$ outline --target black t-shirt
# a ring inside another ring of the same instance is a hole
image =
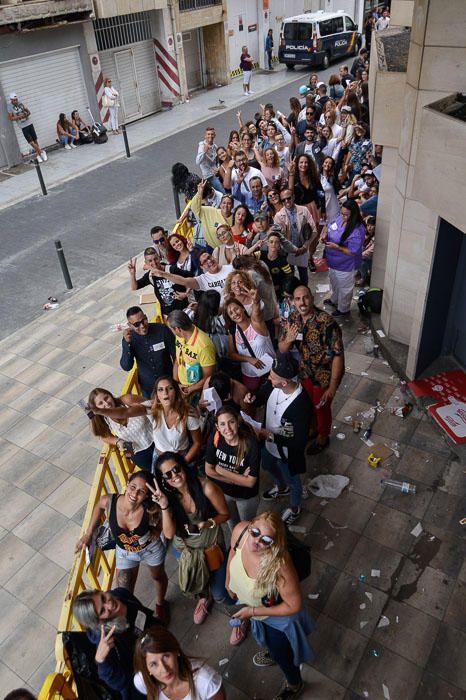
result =
[[[236,474],[243,474],[248,467],[250,468],[250,475],[256,477],[256,482],[254,487],[250,488],[219,481],[211,477],[223,491],[227,495],[236,498],[243,499],[247,499],[257,495],[259,488],[259,461],[260,457],[259,444],[255,438],[251,438],[249,448],[240,466],[236,465],[236,455],[237,447],[229,446],[223,437],[216,430],[212,435],[207,447],[205,459],[208,464],[221,467]],[[217,446],[213,443],[217,441],[216,435],[218,435],[218,439]]]
[[[174,310],[182,310],[186,307],[188,303],[187,299],[178,301],[175,297],[175,291],[186,290],[164,278],[151,276],[150,272],[146,272],[142,277],[137,280],[137,289],[143,288],[149,285],[153,286],[155,295],[160,304],[163,315],[167,315]]]
[[[287,276],[292,275],[293,271],[285,255],[280,255],[274,260],[269,260],[265,251],[261,251],[260,258],[261,262],[266,264],[270,272],[277,297],[281,299],[281,291],[282,285]]]

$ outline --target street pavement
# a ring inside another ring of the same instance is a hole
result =
[[[110,136],[107,144],[82,146],[72,151],[59,150],[51,153],[42,170],[46,183],[54,185],[46,197],[41,196],[34,169],[0,183],[0,297],[3,302],[0,309],[0,338],[4,338],[24,324],[40,316],[42,304],[51,296],[63,299],[69,297],[60,269],[54,245],[57,238],[62,242],[75,291],[81,289],[116,267],[151,243],[149,229],[157,223],[171,228],[176,218],[171,183],[171,166],[179,160],[192,170],[199,172],[194,159],[206,125],[213,125],[217,131],[217,144],[226,144],[230,130],[238,127],[236,112],[240,108],[245,119],[253,118],[261,102],[271,101],[288,114],[288,99],[308,77],[308,72],[281,69],[272,72],[254,75],[255,96],[248,98],[242,96],[241,82],[235,81],[228,86],[193,95],[190,102],[178,106],[169,112],[160,113],[128,126],[128,135],[133,153],[130,159],[125,158],[122,137]],[[18,204],[13,203],[21,197],[29,197]],[[219,102],[221,98],[225,103],[225,110]]]

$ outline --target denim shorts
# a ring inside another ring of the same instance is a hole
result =
[[[166,554],[166,544],[161,538],[157,538],[155,541],[151,542],[148,546],[141,550],[136,552],[127,551],[118,546],[116,548],[116,568],[120,570],[131,569],[136,567],[141,563],[151,566],[158,566],[163,564]]]

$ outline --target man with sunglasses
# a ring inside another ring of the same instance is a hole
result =
[[[244,402],[260,406],[265,405],[264,427],[259,430],[259,437],[266,441],[262,451],[262,467],[273,475],[275,485],[262,494],[262,499],[272,501],[290,495],[290,505],[282,512],[281,517],[285,524],[290,525],[298,519],[301,513],[302,488],[300,475],[306,471],[306,464],[304,454],[313,415],[313,408],[310,400],[300,383],[298,378],[299,364],[290,353],[279,353],[275,360],[268,380],[255,396],[247,394]]]
[[[147,317],[139,306],[132,306],[126,312],[128,327],[123,333],[122,346],[122,353],[120,361],[121,368],[125,371],[131,371],[136,360],[138,379],[144,398],[150,398],[155,382],[160,376],[167,375],[171,376],[175,354],[175,344],[173,335],[165,324],[159,323],[149,323]]]
[[[317,121],[316,107],[313,105],[306,107],[305,115],[304,119],[298,121],[296,127],[296,132],[298,139],[300,142],[304,140],[304,133],[306,129],[311,128],[315,128]]]
[[[212,289],[218,291],[221,297],[221,302],[223,302],[224,287],[226,278],[233,269],[233,265],[220,265],[211,254],[206,249],[202,249],[197,252],[198,259],[203,272],[202,274],[191,278],[186,278],[167,271],[159,270],[152,272],[158,276],[166,278],[173,283],[182,285],[188,289],[200,291],[205,291]]]
[[[284,234],[289,241],[299,249],[297,254],[288,254],[288,262],[292,265],[296,265],[300,281],[304,284],[308,284],[308,269],[309,255],[313,253],[318,241],[318,235],[313,218],[307,207],[295,204],[293,193],[288,189],[281,191],[280,198],[284,206],[274,217],[274,223],[280,226]]]
[[[167,230],[161,226],[155,226],[151,229],[150,234],[153,242],[153,246],[156,252],[159,257],[161,264],[168,264],[168,239],[169,235]]]

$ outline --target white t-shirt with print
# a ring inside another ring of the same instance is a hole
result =
[[[229,273],[233,271],[233,265],[223,265],[218,273],[211,273],[207,272],[195,277],[197,281],[199,290],[204,291],[211,289],[218,291],[221,297],[221,301],[223,301],[224,286],[226,278]]]
[[[222,685],[222,677],[213,669],[206,665],[202,665],[197,661],[191,660],[194,673],[194,682],[196,690],[196,696],[194,699],[190,691],[182,700],[208,700],[214,696],[220,689]],[[134,684],[137,690],[142,694],[147,695],[147,689],[143,679],[142,672],[137,672],[134,677]],[[162,690],[159,693],[159,700],[169,700]]]

